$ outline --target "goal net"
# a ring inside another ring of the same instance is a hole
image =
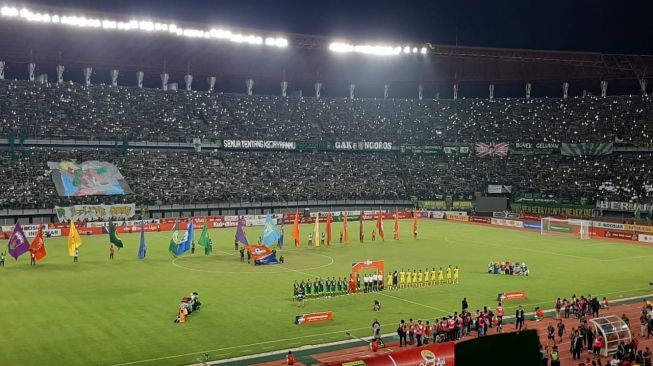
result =
[[[576,236],[583,240],[591,239],[590,229],[591,221],[581,220],[570,220],[547,217],[541,219],[541,234],[544,235],[559,234]]]

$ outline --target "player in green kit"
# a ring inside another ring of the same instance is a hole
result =
[[[325,281],[320,278],[319,283],[319,292],[320,296],[326,295],[325,294]]]
[[[339,296],[342,292],[342,282],[340,278],[338,278],[337,283],[337,293]]]
[[[296,300],[297,298],[298,293],[299,289],[299,285],[297,281],[295,281],[293,285],[293,300]]]
[[[335,277],[332,277],[331,284],[331,291],[332,295],[335,295],[336,293],[336,281]]]
[[[321,279],[315,278],[314,282],[313,283],[313,297],[317,297],[316,298],[320,296],[320,285]]]
[[[305,297],[307,298],[311,298],[312,296],[312,284],[309,278],[306,283]]]

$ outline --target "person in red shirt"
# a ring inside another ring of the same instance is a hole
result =
[[[35,254],[34,252],[30,252],[31,263],[30,264],[31,266],[35,266],[36,264],[36,259]]]
[[[429,321],[426,321],[426,324],[424,328],[424,337],[423,342],[425,345],[429,343],[429,340],[431,336],[431,326]]]
[[[294,365],[295,363],[295,359],[293,353],[292,355],[292,351],[288,351],[288,353],[286,357],[287,365]]]

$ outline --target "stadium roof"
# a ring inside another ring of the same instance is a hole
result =
[[[19,16],[0,16],[0,59],[11,65],[26,64],[31,61],[35,62],[42,72],[54,74],[54,66],[61,63],[70,71],[91,65],[96,70],[118,69],[122,72],[133,72],[141,70],[151,77],[165,70],[178,80],[189,71],[196,77],[212,76],[277,82],[283,79],[299,83],[325,82],[386,83],[393,85],[414,85],[418,83],[433,85],[506,83],[543,82],[581,81],[594,83],[598,89],[598,80],[634,80],[647,77],[653,70],[653,57],[649,55],[613,55],[598,53],[471,47],[434,44],[396,43],[402,47],[426,48],[426,53],[381,56],[352,53],[343,54],[330,51],[332,42],[367,43],[316,36],[246,29],[229,28],[234,32],[245,34],[262,34],[263,44],[269,35],[288,41],[288,47],[272,47],[192,37],[181,37],[161,32],[130,32],[90,27],[79,27],[25,20]],[[83,11],[87,18],[112,19],[127,22],[133,19],[124,15]],[[35,7],[29,11],[37,12],[79,15],[81,11],[62,8],[39,9]],[[212,29],[212,25],[202,25],[160,20],[150,20],[195,29]],[[27,67],[15,67],[16,72],[23,72]],[[11,78],[11,67],[7,73]]]

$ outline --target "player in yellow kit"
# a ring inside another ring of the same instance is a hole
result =
[[[444,282],[444,275],[441,266],[438,272],[438,281],[441,286]]]
[[[454,283],[458,284],[459,283],[460,275],[458,266],[456,266],[453,271],[453,277]]]
[[[423,274],[421,270],[419,270],[417,280],[417,287],[421,287],[423,283]]]
[[[423,286],[428,286],[429,282],[429,271],[427,267],[424,272],[424,278],[423,283],[422,281]]]
[[[403,267],[400,272],[399,281],[399,286],[400,288],[404,288],[406,283],[406,272],[404,272]]]
[[[394,284],[393,280],[393,276],[392,272],[388,272],[387,279],[385,286],[386,289],[391,289],[396,288],[396,284]]]
[[[436,275],[437,273],[435,269],[436,268],[432,268],[430,280],[430,284],[433,285],[437,284],[436,283]]]
[[[411,287],[412,285],[412,276],[410,270],[408,270],[406,274],[406,287]]]
[[[418,275],[416,271],[414,269],[412,275],[412,280],[413,286],[417,286],[418,284]]]
[[[447,276],[447,284],[452,283],[452,270],[451,265],[449,265],[446,272]]]

